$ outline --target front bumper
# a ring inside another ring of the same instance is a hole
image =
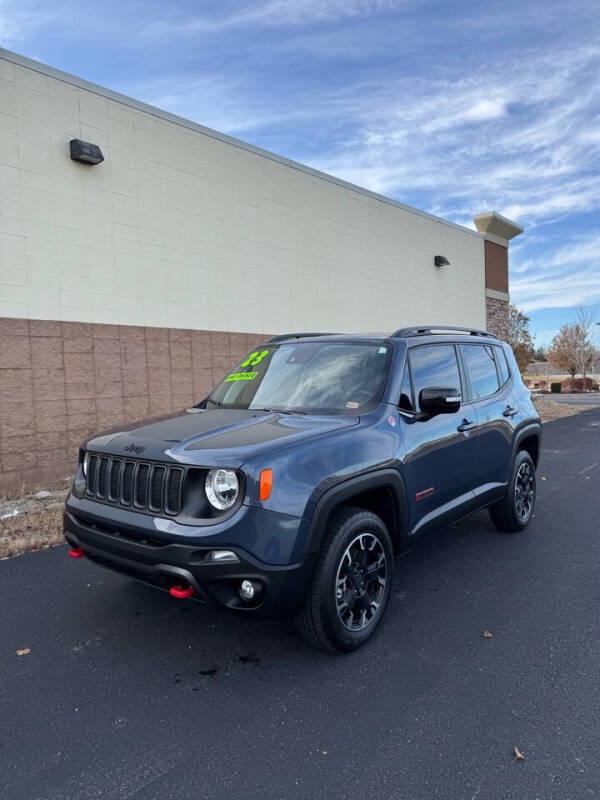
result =
[[[194,599],[207,603],[217,604],[233,611],[263,617],[279,617],[292,615],[302,601],[315,560],[313,555],[291,564],[268,564],[238,545],[223,542],[221,535],[216,542],[211,535],[187,542],[157,539],[154,531],[148,529],[133,531],[126,525],[120,525],[115,515],[100,519],[79,513],[67,505],[64,515],[64,532],[66,540],[74,547],[81,547],[91,561],[166,591],[178,584],[188,584],[195,589]],[[259,583],[263,589],[259,597],[251,602],[242,601],[238,591],[241,581],[246,579]],[[207,553],[216,549],[228,549],[236,554],[239,562],[215,562],[206,560]]]

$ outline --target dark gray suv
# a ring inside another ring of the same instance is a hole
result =
[[[381,622],[389,600],[394,572],[394,557],[406,550],[417,533],[442,528],[485,506],[498,529],[519,532],[530,522],[534,507],[542,427],[509,346],[485,331],[426,325],[400,329],[388,335],[290,334],[273,338],[248,355],[198,405],[166,418],[144,421],[97,435],[82,444],[77,474],[65,508],[64,526],[72,558],[83,557],[170,592],[173,597],[217,604],[242,615],[295,617],[300,633],[312,644],[336,651],[351,651],[367,640]]]

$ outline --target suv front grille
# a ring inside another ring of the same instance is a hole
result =
[[[167,479],[167,487],[165,511],[170,514],[178,513],[172,510],[181,504],[181,500],[183,477],[183,471],[171,469]]]
[[[90,454],[86,478],[86,495],[116,505],[130,506],[160,514],[176,515],[180,513],[182,506],[182,489],[184,472],[182,468],[106,456]]]

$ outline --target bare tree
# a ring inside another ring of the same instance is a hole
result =
[[[577,367],[577,371],[582,374],[585,390],[585,381],[586,373],[592,368],[595,352],[595,341],[597,337],[595,323],[591,309],[588,307],[578,306],[576,312],[578,335],[577,347],[575,354],[575,362]]]
[[[583,307],[577,307],[576,312],[577,323],[564,325],[553,339],[548,352],[548,358],[570,374],[572,378],[577,374],[582,374],[585,388],[585,376],[593,366],[595,353],[595,343],[597,336],[597,332],[591,309]]]
[[[577,371],[576,353],[577,347],[578,333],[575,325],[566,324],[562,326],[557,334],[553,338],[548,351],[548,357],[550,361],[555,363],[559,368],[565,371],[574,379]]]

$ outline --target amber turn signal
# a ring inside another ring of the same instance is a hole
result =
[[[260,500],[263,501],[267,500],[269,497],[271,492],[273,480],[273,474],[271,469],[265,469],[261,471],[260,478]]]

